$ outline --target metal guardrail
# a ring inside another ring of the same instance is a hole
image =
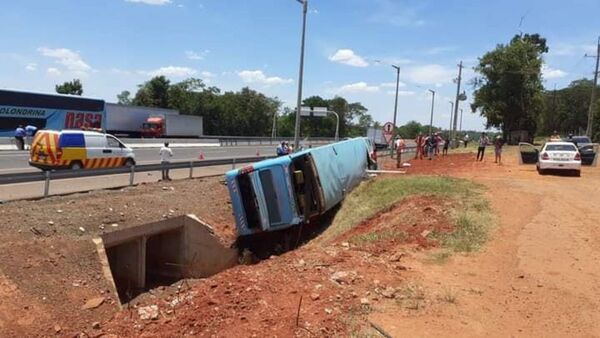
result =
[[[275,138],[267,137],[238,137],[223,136],[219,137],[214,137],[219,140],[220,146],[228,146],[251,145],[277,145],[284,141],[286,141],[291,144],[293,143],[293,137],[279,137]],[[326,144],[330,143],[335,142],[335,138],[330,138],[316,137],[308,139],[307,142],[301,141],[301,145],[304,142],[306,147],[311,146],[314,144]]]
[[[88,177],[121,174],[129,174],[129,185],[133,185],[136,173],[155,171],[160,171],[165,168],[172,169],[189,169],[189,178],[193,177],[193,168],[216,166],[221,165],[231,165],[233,170],[239,164],[256,162],[274,157],[272,156],[262,156],[260,157],[242,157],[236,158],[194,161],[174,162],[164,165],[159,163],[155,164],[137,165],[126,167],[76,170],[58,170],[23,173],[13,173],[0,175],[0,185],[6,184],[25,183],[45,181],[44,188],[44,198],[49,195],[50,180],[56,180]]]

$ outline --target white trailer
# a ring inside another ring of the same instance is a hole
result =
[[[387,143],[383,134],[383,130],[381,128],[377,128],[369,127],[367,131],[367,138],[369,138],[374,144],[377,149],[387,148],[388,147],[388,143]]]
[[[111,134],[118,135],[125,135],[133,137],[137,137],[141,135],[141,130],[143,125],[150,116],[159,115],[168,116],[180,114],[177,110],[158,108],[137,106],[123,105],[112,103],[105,103],[106,119],[106,131]]]
[[[203,136],[203,120],[201,116],[183,115],[174,115],[164,115],[165,121],[165,128],[164,137],[199,137]]]

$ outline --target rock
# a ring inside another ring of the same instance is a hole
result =
[[[103,224],[99,225],[99,229],[102,230],[106,229],[105,228],[105,226],[106,225]]]
[[[316,293],[314,293],[310,295],[310,298],[314,301],[318,300],[320,297],[320,295]]]
[[[381,293],[384,297],[389,298],[391,299],[395,297],[396,290],[392,287],[388,287],[381,292]]]
[[[325,308],[324,310],[326,314],[332,314],[333,310],[328,308]]]
[[[112,226],[110,227],[117,227],[120,225],[116,223],[114,223],[110,225]]]
[[[105,300],[105,298],[103,297],[97,297],[99,298],[94,298],[89,300],[83,305],[81,309],[94,309],[100,306]]]
[[[169,208],[168,213],[172,214],[176,212],[172,209],[170,209]]]
[[[79,227],[79,231],[83,233],[84,231],[85,233],[86,229],[82,227]]]
[[[429,230],[425,230],[421,232],[421,236],[424,238],[425,238],[432,232]]]
[[[318,290],[323,288],[323,285],[321,284],[317,284],[316,286],[315,284],[315,289],[317,289]]]
[[[165,186],[164,187],[163,185],[162,190],[167,191],[165,190],[169,190],[169,188]]]
[[[92,324],[92,328],[95,329],[100,329],[101,327],[101,326],[100,322],[93,322]]]
[[[300,267],[302,267],[306,265],[305,261],[302,259],[299,260],[297,265]]]
[[[347,242],[343,242],[342,241],[341,246],[345,248],[349,248],[350,246],[351,245]]]
[[[61,212],[62,214],[63,210],[59,209],[55,211],[60,214]]]
[[[331,280],[332,280],[340,284],[350,284],[354,281],[356,274],[355,272],[342,271],[338,271],[333,274],[332,273]]]
[[[170,190],[173,191],[176,189],[174,187],[170,187]]]
[[[406,256],[407,255],[403,252],[397,252],[390,256],[389,261],[392,262],[399,262],[402,258]]]
[[[52,221],[48,221],[48,225],[53,225],[56,224]]]
[[[370,302],[368,298],[362,298],[361,297],[360,302],[362,305],[366,305],[370,304]]]
[[[113,212],[113,208],[111,207],[108,208],[109,212]]]
[[[154,320],[158,319],[159,313],[158,306],[156,305],[149,305],[151,306],[147,306],[138,308],[138,314],[141,320]]]
[[[61,326],[60,326],[57,324],[54,325],[54,330],[57,334],[58,333],[62,330]]]

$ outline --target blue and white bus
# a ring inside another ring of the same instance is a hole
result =
[[[307,222],[312,218],[321,215],[341,202],[347,193],[359,184],[366,174],[366,170],[373,165],[372,152],[372,143],[366,138],[356,138],[303,151],[289,155],[263,161],[227,173],[226,177],[239,236],[245,236],[267,231],[277,231]]]
[[[0,136],[13,136],[15,128],[19,125],[33,125],[40,129],[62,130],[67,129],[78,129],[85,127],[105,129],[105,105],[103,100],[86,98],[76,96],[45,94],[6,90],[0,90]]]

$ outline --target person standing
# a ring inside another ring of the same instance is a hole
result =
[[[465,134],[463,141],[464,141],[464,147],[466,148],[468,144],[469,140],[469,134]]]
[[[485,149],[488,144],[489,144],[489,140],[486,134],[487,133],[482,133],[479,139],[478,151],[477,156],[477,160],[479,161],[483,161]]]
[[[163,181],[168,180],[166,181],[171,181],[171,179],[169,175],[169,168],[168,166],[173,155],[172,151],[169,147],[169,143],[165,142],[163,147],[160,149],[159,154],[161,159],[162,173],[162,179]]]
[[[494,143],[495,159],[495,163],[497,163],[500,165],[502,164],[501,161],[502,148],[504,144],[504,141],[500,135],[497,135]]]
[[[423,159],[423,153],[425,142],[423,141],[425,141],[424,137],[420,131],[415,140],[416,146],[416,150],[415,159]]]
[[[395,143],[396,149],[396,157],[397,155],[396,162],[396,168],[400,168],[401,162],[401,155],[405,148],[405,142],[400,135],[398,138]]]
[[[437,149],[437,137],[433,134],[431,134],[426,140],[426,145],[428,157],[429,160],[432,160],[436,149]]]
[[[33,136],[34,136],[37,131],[37,127],[36,127],[32,125],[28,125],[25,127],[26,139],[27,148],[30,149],[31,149]]]
[[[288,154],[289,153],[289,149],[287,146],[287,142],[283,141],[276,149],[276,155],[279,156],[283,156]]]
[[[18,126],[15,131],[15,137],[16,145],[18,150],[24,150],[24,139],[26,135],[26,134],[25,130],[22,125],[18,125]]]
[[[441,140],[444,142],[443,149],[443,154],[444,156],[448,154],[450,139],[448,135],[445,140]]]

